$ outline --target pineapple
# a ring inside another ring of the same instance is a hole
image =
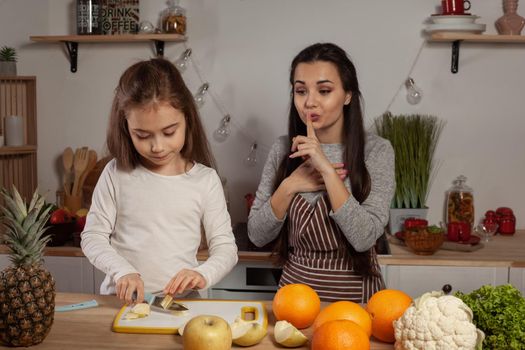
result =
[[[42,262],[43,250],[51,236],[42,237],[45,230],[44,226],[48,219],[51,206],[46,205],[44,198],[35,191],[28,208],[14,186],[10,194],[6,189],[0,189],[0,195],[4,203],[1,207],[0,219],[5,229],[3,239],[10,250],[10,258],[12,265],[0,272],[0,342],[10,346],[29,346],[41,343],[50,331],[54,319],[55,299],[55,282],[52,276],[43,266]]]

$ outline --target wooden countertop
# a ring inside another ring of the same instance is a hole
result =
[[[53,325],[49,334],[41,344],[32,347],[32,349],[47,350],[65,349],[86,350],[96,349],[100,350],[127,349],[139,349],[143,350],[154,349],[182,349],[182,338],[177,335],[134,334],[116,333],[111,330],[113,319],[123,304],[114,296],[105,296],[86,294],[57,293],[56,300],[56,306],[76,303],[96,299],[100,306],[88,309],[56,313]],[[271,311],[271,302],[264,302],[269,316],[268,334],[260,344],[249,348],[254,350],[275,349],[283,349],[273,340],[273,326],[275,320]],[[393,344],[380,343],[372,338],[371,343],[371,350],[387,350],[394,349]],[[310,338],[312,334],[311,328],[302,331]],[[307,345],[296,349],[308,349]]]
[[[509,236],[496,235],[490,242],[484,244],[484,248],[471,252],[464,252],[444,250],[439,250],[435,254],[428,256],[420,256],[413,253],[405,246],[390,244],[391,251],[391,255],[383,255],[379,256],[379,263],[385,265],[407,265],[450,266],[491,267],[525,267],[525,230],[518,230],[515,235]],[[80,248],[74,247],[47,247],[45,250],[45,255],[50,256],[59,256],[80,257],[84,256]],[[264,252],[259,252],[239,251],[239,261],[244,262],[266,262],[270,259],[270,253]],[[197,258],[202,261],[207,259],[208,255],[207,251],[203,250],[198,253]],[[0,254],[4,254],[8,253],[8,249],[4,246],[0,244]]]
[[[439,249],[435,254],[428,256],[422,256],[414,254],[408,247],[390,243],[391,255],[387,256],[380,256],[379,260],[381,264],[390,265],[421,265],[444,266],[494,267],[525,267],[525,230],[519,230],[513,235],[496,235],[480,249],[472,252],[464,252]]]

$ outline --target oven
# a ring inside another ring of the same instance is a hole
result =
[[[270,259],[262,261],[255,261],[251,262],[239,261],[229,274],[218,283],[208,290],[208,297],[215,299],[256,300],[272,300],[274,295],[277,290],[282,271],[281,267],[276,267]],[[271,252],[273,248],[272,244],[262,247],[257,247],[250,242],[247,235],[247,223],[238,223],[233,227],[233,231],[239,252],[252,252],[256,255],[263,252],[265,257]]]

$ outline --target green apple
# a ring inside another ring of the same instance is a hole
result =
[[[232,341],[232,334],[229,324],[222,318],[218,316],[208,315],[201,315],[192,318],[184,327],[183,336],[183,348],[186,350],[227,350],[231,349]]]
[[[267,333],[267,329],[258,322],[254,321],[248,321],[238,318],[231,324],[232,336],[232,340],[234,344],[242,346],[252,346],[259,343],[265,337]]]

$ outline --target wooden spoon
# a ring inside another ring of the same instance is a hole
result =
[[[71,171],[73,166],[73,160],[74,156],[73,151],[71,147],[67,147],[63,152],[62,159],[64,170],[63,182],[63,186],[65,194],[70,195],[71,195],[71,183],[70,179],[71,175]]]
[[[80,177],[85,170],[88,164],[88,147],[83,147],[76,150],[73,163],[74,169],[74,175],[75,175],[74,179],[73,188],[71,192],[72,195],[77,195]]]
[[[92,150],[88,150],[88,164],[86,168],[82,174],[80,178],[78,187],[78,191],[77,195],[81,195],[83,190],[83,186],[86,179],[88,175],[93,169],[95,166],[97,162],[97,155],[96,151]]]

